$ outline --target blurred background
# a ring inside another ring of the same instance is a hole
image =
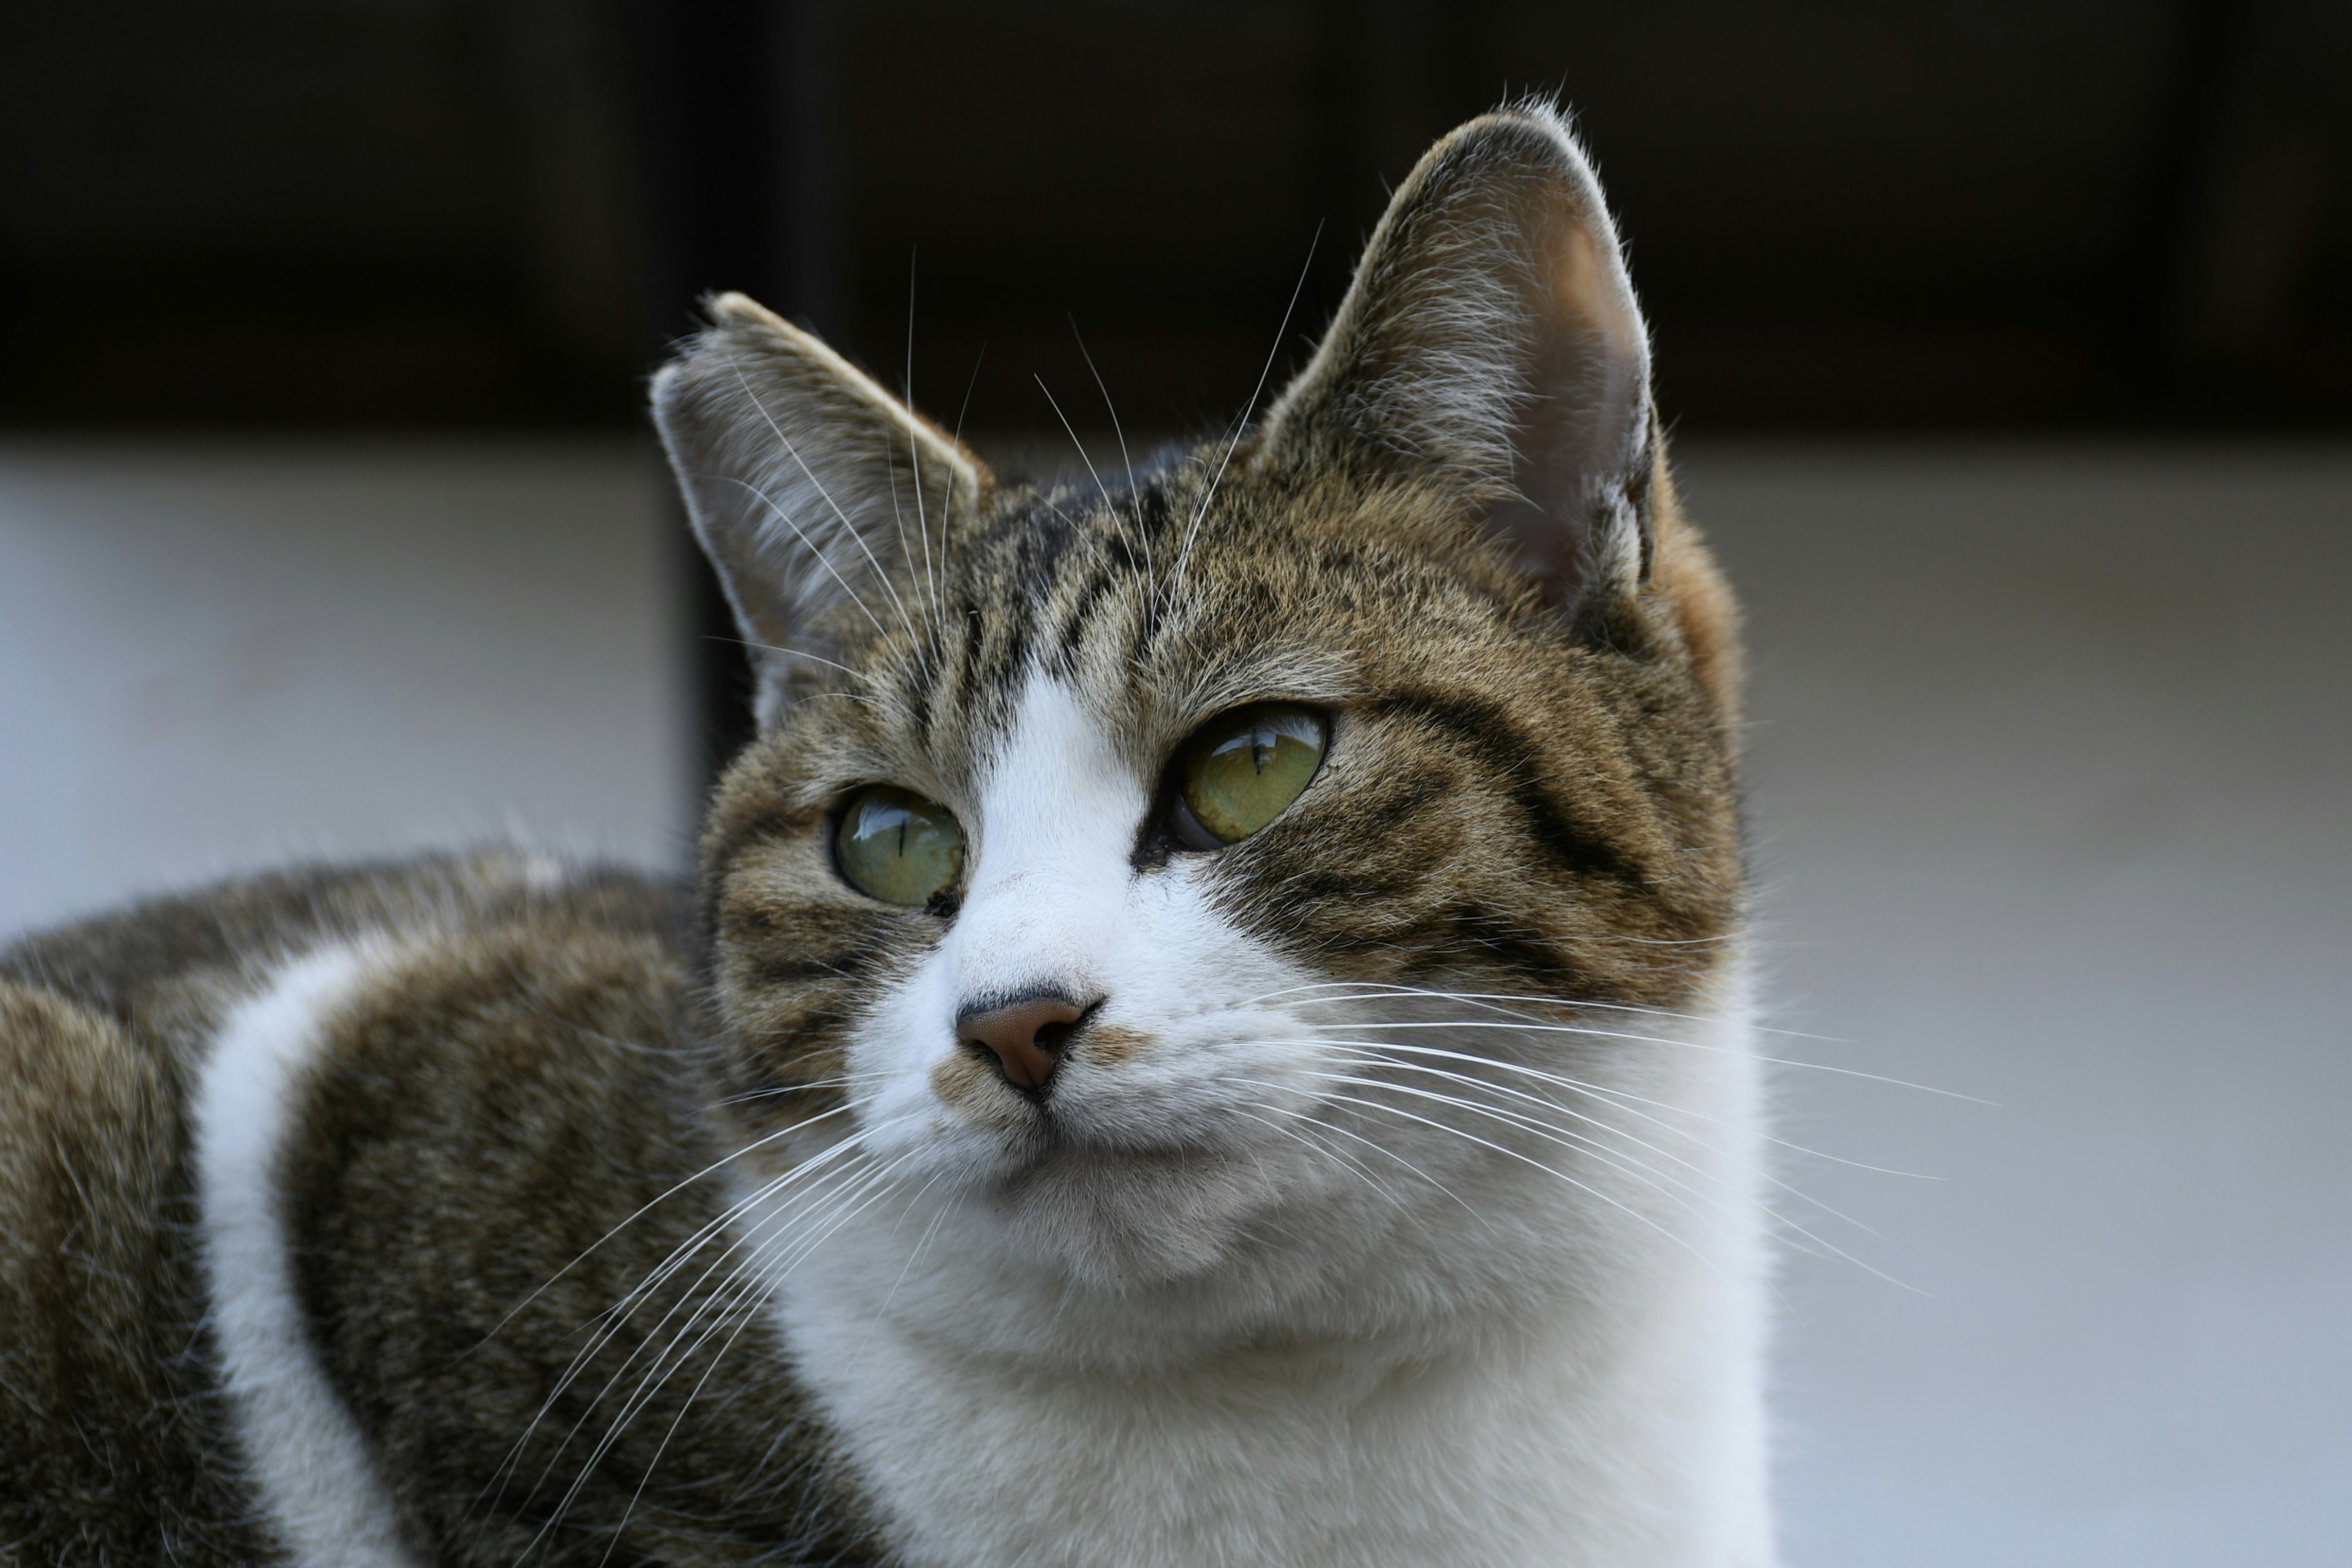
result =
[[[1573,107],[1628,237],[1685,486],[1747,596],[1756,659],[1751,800],[1780,1055],[1780,1089],[1792,1141],[1918,1180],[1790,1154],[1789,1179],[1873,1228],[1803,1222],[1859,1260],[1793,1251],[1783,1285],[1781,1494],[1792,1563],[2340,1563],[2352,1532],[2352,1205],[2339,1111],[2352,1095],[2352,828],[2345,597],[2352,543],[2352,5],[2342,1],[1523,5],[1500,0],[875,5],[766,0],[92,0],[13,12],[0,71],[0,932],[294,855],[379,853],[496,833],[667,866],[687,857],[700,783],[742,736],[742,669],[669,500],[639,413],[644,376],[706,289],[743,288],[815,327],[1007,467],[1050,468],[1129,443],[1215,430],[1312,342],[1390,186],[1447,126],[1525,91]]]

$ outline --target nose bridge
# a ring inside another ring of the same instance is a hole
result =
[[[1040,678],[1029,682],[1011,731],[982,793],[978,852],[955,932],[960,1001],[1045,987],[1087,997],[1101,994],[1103,962],[1118,929],[1129,876],[1129,844],[1142,805],[1142,792],[1098,725],[1061,682]]]
[[[992,822],[956,927],[963,994],[997,994],[1040,984],[1083,990],[1098,965],[1124,891],[1126,858],[1077,820],[1030,822],[1007,834]]]

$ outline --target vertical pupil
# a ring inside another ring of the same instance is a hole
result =
[[[1254,728],[1251,743],[1251,752],[1255,772],[1262,774],[1274,757],[1276,747],[1276,734],[1269,725]]]
[[[907,837],[910,818],[908,815],[902,815],[898,826],[898,854],[902,858],[906,855]]]

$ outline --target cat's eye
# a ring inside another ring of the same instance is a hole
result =
[[[961,876],[964,842],[961,826],[946,808],[914,793],[891,785],[866,786],[851,797],[842,814],[835,837],[835,858],[842,873],[852,885],[883,902],[905,906],[922,906],[956,887]]]
[[[1176,798],[1171,815],[1177,837],[1195,848],[1213,848],[1234,843],[1261,830],[1298,797],[1315,775],[1328,745],[1328,727],[1325,716],[1302,705],[1269,703],[1236,710],[1209,721],[1186,744],[1176,767]]]

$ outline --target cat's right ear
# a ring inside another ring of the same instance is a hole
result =
[[[950,517],[970,513],[994,480],[979,459],[816,338],[739,293],[709,301],[710,325],[655,376],[651,408],[698,540],[715,567],[735,612],[758,679],[756,710],[761,729],[772,727],[802,687],[841,657],[843,645],[862,628],[898,631],[900,615],[890,581],[913,559],[943,547]]]
[[[1653,542],[1650,499],[1654,465],[1647,335],[1593,168],[1559,112],[1531,102],[1473,120],[1435,144],[1400,187],[1368,245],[1351,286],[1315,357],[1272,409],[1254,462],[1309,474],[1350,470],[1361,478],[1435,476],[1462,496],[1488,532],[1571,618],[1591,618],[1647,579]]]

